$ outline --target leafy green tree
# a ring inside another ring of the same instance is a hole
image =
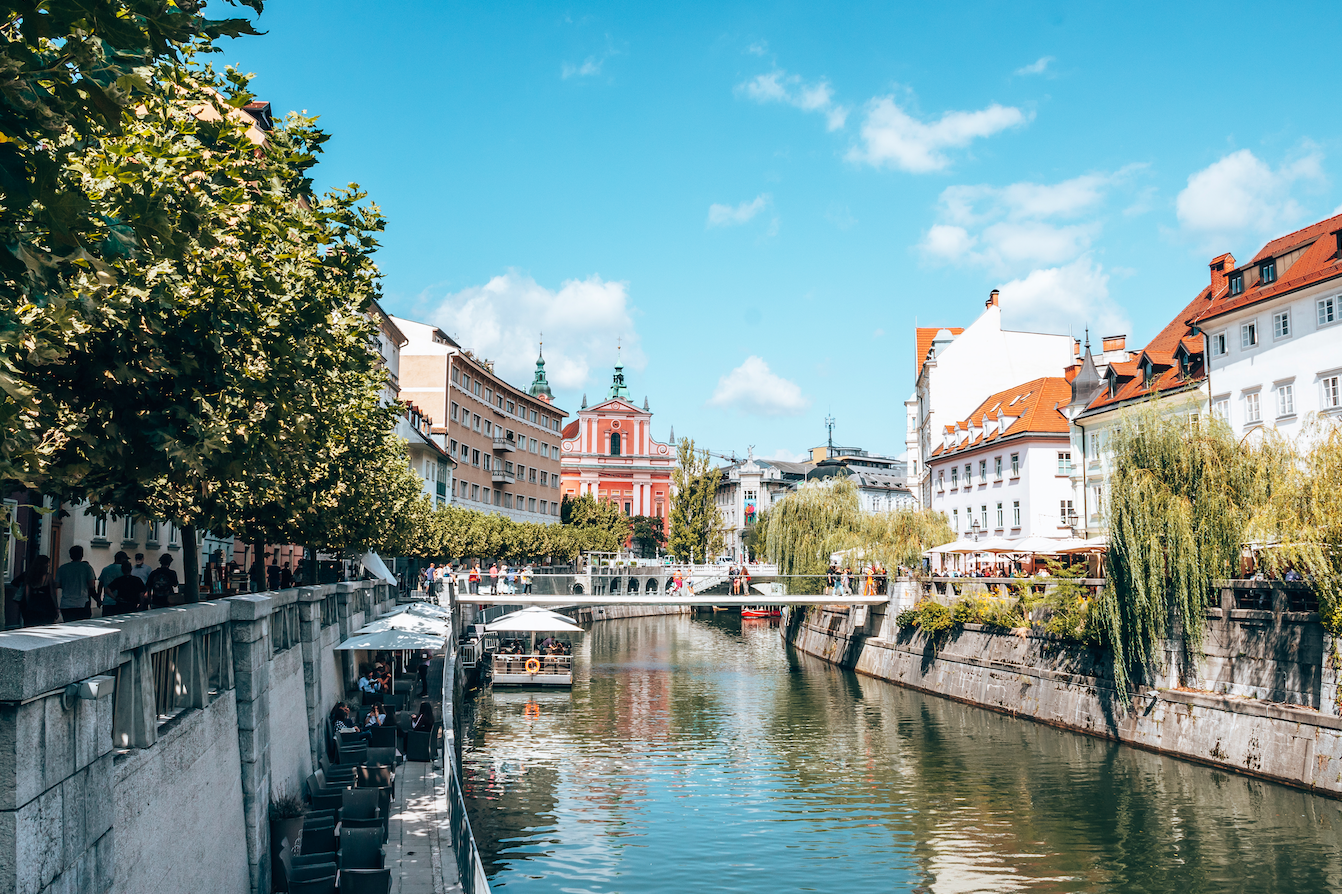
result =
[[[673,495],[671,506],[668,548],[678,561],[710,561],[723,551],[724,545],[722,520],[715,503],[717,487],[721,478],[721,470],[713,465],[707,452],[696,452],[693,440],[686,438],[681,440],[677,448],[677,466],[672,475]]]
[[[662,518],[651,516],[639,515],[631,518],[631,541],[641,558],[652,558],[656,556],[659,549],[665,547],[666,541],[665,527]]]
[[[621,549],[628,543],[631,531],[631,520],[612,502],[599,500],[591,494],[585,494],[575,500],[568,501],[568,522],[564,524],[577,538],[575,543],[579,551],[615,552]],[[561,518],[565,504],[561,503]]]

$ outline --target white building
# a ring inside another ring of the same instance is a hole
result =
[[[812,464],[758,459],[751,455],[744,461],[725,467],[718,485],[715,500],[724,529],[725,555],[737,562],[745,559],[744,538],[747,531],[763,511],[767,510],[805,479],[808,471],[813,468]]]
[[[923,505],[932,505],[932,482],[927,466],[933,451],[941,444],[943,427],[963,419],[993,393],[1013,383],[1057,375],[1074,362],[1075,342],[1070,336],[1002,330],[999,291],[993,290],[980,317],[966,329],[916,329],[916,390],[906,402],[909,488]]]
[[[962,538],[998,537],[1011,540],[1035,536],[1054,538],[1070,536],[1076,519],[1071,479],[1072,457],[1068,421],[1060,410],[1071,397],[1071,387],[1064,377],[1041,377],[990,396],[963,419],[945,425],[929,462],[930,507],[947,515],[956,534]]]
[[[1229,422],[1235,432],[1243,434],[1272,426],[1290,438],[1298,435],[1311,415],[1342,417],[1342,218],[1341,214],[1269,242],[1247,265],[1235,266],[1232,258],[1224,276],[1225,289],[1217,290],[1194,317],[1209,347],[1208,391],[1213,413]]]

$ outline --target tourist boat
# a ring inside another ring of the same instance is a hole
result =
[[[572,635],[583,631],[565,615],[533,606],[503,616],[486,625],[486,633],[499,635],[502,640],[520,643],[522,634],[526,634],[530,642],[517,651],[507,652],[508,643],[504,643],[499,652],[491,656],[491,678],[494,686],[572,687],[573,677]],[[537,641],[537,634],[545,634],[541,644],[549,643],[552,648],[540,648]]]
[[[742,618],[758,618],[781,617],[781,609],[777,606],[744,606],[741,610],[741,614]]]

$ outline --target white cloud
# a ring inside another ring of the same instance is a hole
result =
[[[747,48],[746,52],[752,55],[758,56],[762,56],[766,55],[768,48],[768,44],[766,40],[762,40],[751,43]]]
[[[1114,173],[1088,174],[1055,184],[1021,182],[1003,187],[960,185],[945,188],[940,198],[937,223],[930,227],[918,247],[929,260],[950,263],[966,261],[1006,274],[1033,266],[1059,264],[1074,260],[1089,248],[1101,228],[1097,220],[1084,220],[1101,210],[1110,188],[1131,171],[1127,168]]]
[[[766,362],[758,356],[750,356],[739,366],[719,379],[717,386],[707,404],[713,406],[740,411],[751,415],[770,416],[798,415],[810,406],[810,400],[804,397],[798,385],[771,372]]]
[[[585,77],[600,74],[606,57],[598,58],[594,56],[589,56],[579,65],[564,63],[561,70],[562,78],[567,79],[574,77]]]
[[[892,96],[874,98],[867,106],[865,119],[861,128],[862,146],[852,148],[848,154],[849,160],[869,164],[875,167],[891,167],[914,173],[924,173],[942,170],[951,163],[944,150],[964,147],[976,139],[991,136],[1004,130],[1026,124],[1031,118],[1019,109],[994,104],[982,110],[970,112],[956,111],[944,113],[940,119],[930,124],[915,119],[898,106]]]
[[[542,286],[529,276],[511,270],[481,286],[471,287],[447,296],[430,316],[430,320],[475,354],[495,362],[496,371],[508,382],[524,388],[533,380],[536,342],[543,332],[548,380],[557,389],[575,390],[589,384],[592,369],[609,367],[617,340],[621,340],[625,365],[642,370],[645,361],[634,325],[626,282],[605,281],[599,276],[567,280],[555,291]]]
[[[1086,255],[1066,265],[1034,270],[1026,276],[999,286],[1004,327],[1017,330],[1080,334],[1086,326],[1105,333],[1128,332],[1129,321],[1124,313],[1110,298],[1108,288],[1109,274]]]
[[[1044,56],[1032,64],[1021,67],[1015,71],[1016,75],[1021,76],[1043,74],[1051,63],[1056,60],[1051,56]]]
[[[706,224],[709,228],[741,225],[747,223],[771,203],[771,196],[766,193],[758,196],[754,199],[734,206],[715,203],[710,206]],[[776,229],[777,218],[773,223]]]
[[[1322,182],[1321,154],[1314,152],[1274,170],[1246,148],[1230,154],[1188,178],[1188,185],[1177,197],[1176,210],[1182,228],[1208,245],[1216,247],[1235,237],[1265,235],[1287,228],[1300,220],[1306,212],[1291,194],[1301,182]]]
[[[800,76],[787,74],[784,70],[776,69],[737,86],[736,92],[758,103],[785,103],[806,111],[820,113],[825,116],[827,129],[831,131],[841,129],[845,124],[849,109],[834,102],[833,91],[827,80],[822,79],[812,84],[805,84]]]

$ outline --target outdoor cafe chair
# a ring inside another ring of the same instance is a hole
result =
[[[290,882],[315,880],[335,875],[337,870],[336,862],[328,859],[325,863],[318,863],[295,866],[288,874]]]
[[[341,811],[341,820],[352,819],[362,819],[376,817],[379,804],[379,800],[376,790],[363,788],[346,789],[342,794],[343,801]]]
[[[391,887],[391,870],[388,868],[363,870],[349,869],[341,871],[341,894],[388,894]]]
[[[432,741],[432,733],[412,731],[408,735],[406,757],[407,761],[426,762],[434,760]]]
[[[394,745],[385,747],[369,747],[365,766],[382,765],[394,768],[400,756],[396,747]]]
[[[394,726],[378,726],[370,728],[368,744],[370,748],[384,748],[388,747],[395,748],[398,744],[398,729]]]
[[[316,811],[339,810],[343,805],[343,794],[347,788],[320,790],[311,800],[311,806]]]
[[[361,692],[361,702],[363,707],[367,707],[383,703],[383,697],[382,693],[372,692]]]
[[[333,873],[335,870],[335,854],[333,850],[332,852],[322,852],[311,854],[296,854],[291,856],[291,864],[295,867],[303,867],[329,865]]]
[[[339,751],[341,764],[361,764],[365,762],[367,758],[367,745],[349,746],[342,744]]]
[[[290,882],[289,890],[290,894],[336,894],[336,878],[334,874],[320,879],[300,881],[294,880]]]
[[[382,833],[380,829],[341,829],[340,865],[342,872],[349,869],[382,869],[385,855],[382,847]]]
[[[336,847],[336,842],[333,824],[311,828],[305,826],[301,841],[301,853],[306,855],[319,854],[334,854]]]

